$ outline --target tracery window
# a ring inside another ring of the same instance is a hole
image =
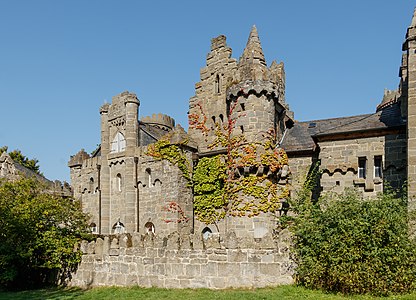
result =
[[[111,144],[111,153],[114,153],[124,151],[126,146],[126,142],[124,136],[121,132],[117,132],[117,133]]]

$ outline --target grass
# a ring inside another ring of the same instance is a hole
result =
[[[148,300],[171,299],[180,299],[223,300],[231,300],[235,299],[240,300],[293,299],[324,300],[329,299],[333,300],[350,299],[362,300],[379,299],[386,299],[405,300],[416,299],[416,293],[406,295],[385,297],[379,298],[366,295],[360,296],[345,296],[325,293],[320,291],[313,291],[300,287],[290,285],[273,288],[249,289],[235,289],[219,290],[197,289],[170,289],[148,288],[130,287],[132,288],[112,287],[95,288],[84,290],[75,288],[67,289],[58,288],[11,292],[0,291],[0,299],[26,300],[28,299],[57,300],[63,299],[67,300],[72,299],[88,300],[97,299],[144,299]]]

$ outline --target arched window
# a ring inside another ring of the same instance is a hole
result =
[[[89,180],[89,192],[91,193],[95,193],[94,186],[94,180],[92,176]]]
[[[145,227],[145,232],[147,233],[151,233],[155,234],[155,227],[153,223],[151,222],[147,222],[144,227]]]
[[[149,168],[148,167],[145,171],[145,173],[146,177],[145,182],[148,186],[148,187],[152,187],[153,186],[152,184],[151,169]]]
[[[211,238],[212,232],[212,230],[210,228],[206,227],[202,230],[202,235],[204,240],[207,240],[210,236]]]
[[[122,191],[122,177],[120,173],[119,172],[116,176],[116,185],[117,191],[120,191],[118,192]]]
[[[92,223],[89,225],[91,232],[92,234],[93,232],[93,234],[98,232],[96,223],[92,222],[94,223]]]
[[[124,136],[121,132],[117,132],[117,133],[115,137],[112,142],[111,147],[111,153],[114,153],[124,151],[126,146],[126,142]]]
[[[220,78],[219,74],[217,74],[215,80],[215,93],[219,94],[220,92]]]
[[[125,233],[125,228],[124,224],[119,221],[118,221],[113,225],[112,230],[113,228],[113,233],[116,234],[121,234]]]

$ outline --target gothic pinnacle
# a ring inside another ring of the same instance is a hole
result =
[[[259,60],[260,64],[266,65],[265,59],[258,34],[257,29],[255,25],[253,25],[246,46],[240,59],[240,63],[250,62],[255,60]]]
[[[411,24],[410,27],[416,27],[416,6],[413,13]]]

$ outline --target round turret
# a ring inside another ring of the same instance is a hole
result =
[[[141,118],[141,122],[154,126],[163,130],[169,131],[173,129],[175,125],[175,120],[171,117],[167,115],[159,113],[160,114],[152,114],[152,116],[146,116]]]

